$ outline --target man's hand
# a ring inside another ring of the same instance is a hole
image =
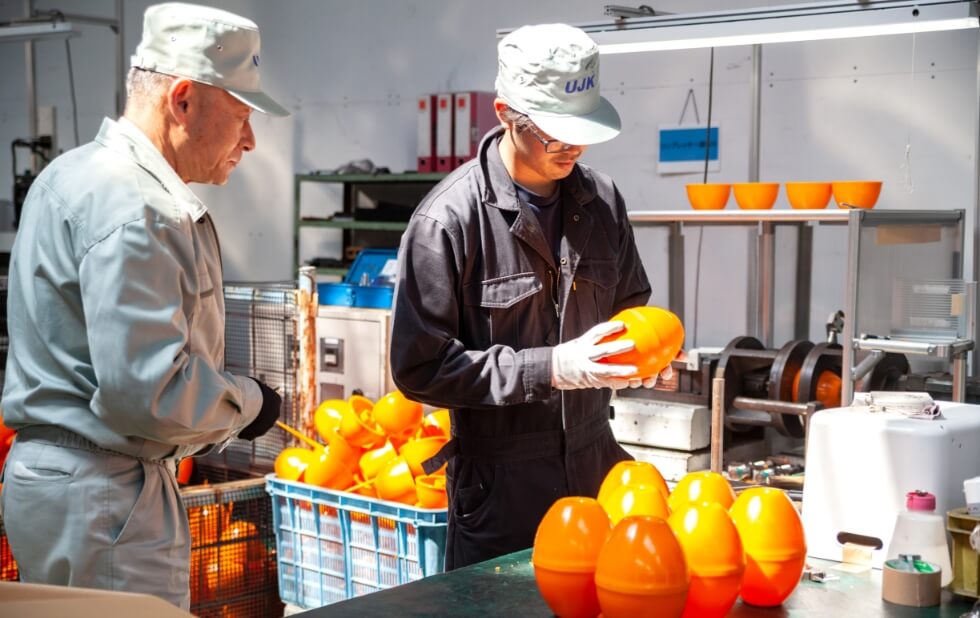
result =
[[[669,380],[673,378],[673,367],[669,364],[657,375],[646,378],[630,378],[628,381],[628,387],[632,389],[643,387],[644,388],[654,388],[659,380]],[[684,350],[680,350],[674,360],[682,361],[687,359],[686,354]]]
[[[636,372],[636,366],[599,363],[599,359],[629,351],[636,346],[632,340],[621,340],[599,343],[605,337],[624,330],[624,324],[618,320],[598,324],[578,338],[555,346],[552,353],[552,387],[562,390],[593,388],[626,388],[630,383],[626,377]]]
[[[271,429],[280,417],[282,403],[282,399],[278,393],[267,385],[255,378],[252,378],[259,386],[262,392],[263,398],[263,402],[262,407],[257,417],[239,433],[238,438],[245,440],[253,440],[263,435]]]

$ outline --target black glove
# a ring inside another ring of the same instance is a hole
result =
[[[238,438],[251,441],[263,435],[271,429],[280,418],[282,403],[282,397],[271,388],[256,378],[252,378],[259,386],[262,392],[263,398],[263,402],[262,407],[257,417],[239,433]]]

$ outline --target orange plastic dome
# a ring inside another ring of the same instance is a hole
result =
[[[599,605],[596,593],[595,570],[598,557],[611,531],[608,516],[595,499],[584,497],[566,497],[558,500],[552,505],[540,522],[535,535],[532,557],[536,581],[543,598],[555,614],[562,617],[583,616],[593,617],[599,614]]]
[[[399,456],[389,461],[381,470],[374,479],[375,486],[378,496],[385,500],[400,502],[414,506],[418,501],[417,493],[414,479],[407,463],[403,457]]]
[[[366,480],[372,480],[389,461],[395,458],[397,454],[389,441],[382,447],[367,451],[361,455],[358,465],[362,477]]]
[[[729,199],[731,188],[731,184],[719,183],[694,183],[686,185],[686,190],[689,202],[694,210],[715,210],[724,209]]]
[[[421,508],[434,509],[443,509],[448,507],[448,499],[446,489],[446,477],[443,475],[423,475],[416,478],[416,487],[418,499],[418,504]]]
[[[677,484],[670,495],[668,503],[672,512],[689,503],[716,502],[726,510],[734,503],[735,494],[727,480],[719,473],[708,471],[700,471],[686,474]]]
[[[447,438],[451,438],[451,423],[450,414],[448,409],[443,408],[434,410],[423,417],[422,424],[417,435],[418,438],[433,437],[437,437],[442,436]]]
[[[413,475],[417,476],[425,474],[422,466],[423,462],[435,455],[449,439],[445,437],[440,436],[434,437],[410,440],[401,447],[399,453],[408,463],[412,471]]]
[[[343,410],[351,406],[347,401],[335,399],[329,399],[320,403],[314,413],[314,425],[322,441],[328,442],[330,434],[334,432],[340,425],[343,414]]]
[[[370,399],[361,395],[353,395],[347,400],[356,413],[360,414],[366,411],[372,411],[374,404]]]
[[[341,490],[350,486],[353,480],[352,472],[341,456],[337,454],[332,447],[328,447],[320,452],[307,466],[304,477],[304,481],[309,484],[327,488]]]
[[[670,493],[664,478],[656,467],[651,463],[629,460],[624,460],[615,464],[606,475],[600,487],[597,498],[601,504],[612,491],[621,485],[630,484],[641,484],[658,486],[666,501]]]
[[[815,399],[821,403],[824,409],[840,407],[841,403],[841,378],[834,371],[828,370],[824,370],[818,376],[816,388]],[[792,390],[792,397],[795,402],[801,402],[801,396],[799,392],[799,385],[801,374],[799,371],[794,378]]]
[[[690,503],[679,507],[670,517],[668,522],[682,546],[691,577],[691,581],[684,612],[684,618],[711,618],[724,616],[737,600],[745,567],[745,557],[738,531],[726,509],[716,502],[698,504]]]
[[[869,209],[874,207],[879,197],[882,186],[882,181],[837,181],[832,183],[832,193],[840,209],[849,206]]]
[[[791,207],[795,209],[825,209],[831,196],[831,183],[827,182],[786,182],[786,194]]]
[[[274,469],[276,477],[286,480],[296,481],[300,479],[309,464],[318,455],[313,450],[296,447],[287,447],[281,451],[274,461]]]
[[[648,306],[640,306],[623,310],[612,317],[610,321],[621,321],[626,325],[624,330],[604,338],[602,342],[624,339],[632,340],[636,346],[632,350],[600,359],[599,362],[637,366],[636,376],[645,378],[656,375],[671,363],[682,347],[684,339],[684,328],[678,317],[666,309]]]
[[[371,408],[351,405],[342,410],[342,417],[338,432],[350,445],[370,449],[381,446],[385,440],[385,434],[373,419]]]
[[[679,617],[683,612],[690,582],[689,572],[681,545],[665,519],[649,516],[630,516],[615,526],[600,554],[596,567],[595,580],[600,607],[605,618],[648,616],[654,607],[657,615]]]
[[[779,188],[779,183],[755,182],[747,183],[734,183],[733,190],[736,202],[741,209],[755,210],[762,209],[771,209],[777,199]]]
[[[396,390],[385,395],[374,404],[373,415],[375,422],[390,436],[406,438],[414,434],[422,423],[423,409],[422,405],[405,397],[403,393]]]
[[[782,490],[764,487],[753,487],[741,493],[731,507],[730,514],[738,530],[746,556],[746,569],[742,583],[741,598],[748,604],[762,606],[778,606],[792,593],[799,581],[805,564],[806,546],[801,518],[790,500]]]
[[[338,430],[334,430],[327,435],[327,443],[334,455],[344,462],[347,467],[356,470],[358,462],[363,452],[360,447],[352,445],[344,438],[340,435]]]
[[[634,515],[654,516],[666,519],[670,513],[667,502],[658,487],[652,485],[632,484],[621,485],[607,494],[600,503],[605,510],[614,526],[627,516]]]

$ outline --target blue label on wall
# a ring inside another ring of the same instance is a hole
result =
[[[705,161],[705,146],[707,133],[706,128],[696,128],[660,129],[660,142],[659,161],[664,162],[695,161]],[[711,139],[708,157],[709,161],[718,159],[718,127],[711,127],[710,132]]]

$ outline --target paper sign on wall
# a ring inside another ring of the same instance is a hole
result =
[[[703,172],[705,163],[705,149],[707,133],[707,125],[659,125],[659,153],[657,169],[660,174]],[[708,171],[715,172],[720,171],[720,163],[718,151],[719,127],[713,124],[710,129],[710,147],[708,151]]]

